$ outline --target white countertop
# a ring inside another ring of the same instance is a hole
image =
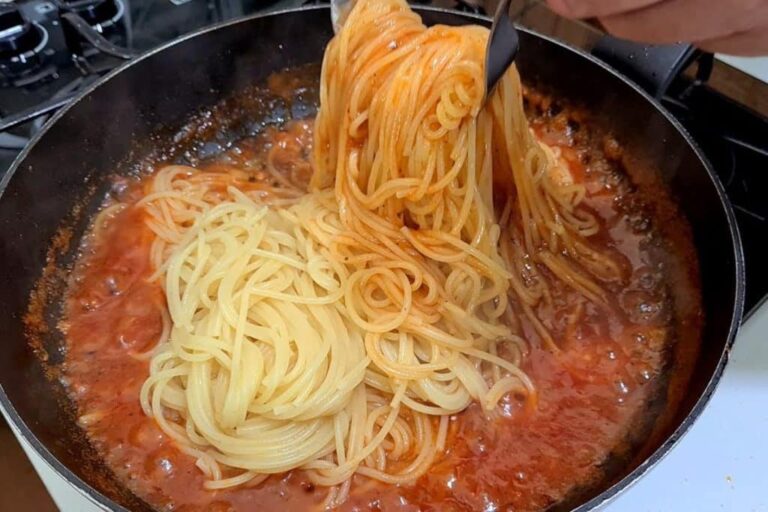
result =
[[[720,385],[708,406],[688,433],[655,468],[651,469],[642,479],[605,508],[604,512],[768,512],[768,305],[764,305],[742,328]],[[52,472],[43,460],[24,447],[59,508],[66,512],[98,512],[99,508]]]

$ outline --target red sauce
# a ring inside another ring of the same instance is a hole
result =
[[[621,255],[628,269],[625,281],[610,286],[612,311],[606,312],[580,302],[568,289],[555,289],[554,308],[537,312],[554,332],[563,350],[557,355],[535,347],[525,359],[525,369],[540,390],[537,410],[528,413],[513,399],[506,399],[501,413],[489,418],[475,405],[451,419],[446,453],[423,478],[409,486],[388,486],[356,476],[351,496],[343,510],[542,510],[567,498],[572,492],[607,477],[602,465],[611,457],[631,456],[630,435],[638,431],[635,419],[662,385],[667,350],[673,337],[672,312],[659,262],[660,246],[650,220],[621,208],[617,198],[631,195],[630,184],[619,173],[620,148],[568,123],[573,120],[543,113],[541,103],[533,102],[534,130],[549,143],[561,147],[576,180],[585,183],[590,194],[585,203],[598,214],[606,229],[597,242]],[[67,379],[88,435],[118,476],[138,495],[159,509],[226,511],[303,511],[321,503],[327,491],[313,486],[298,472],[273,477],[256,486],[212,492],[203,489],[203,475],[141,410],[138,398],[140,387],[148,375],[148,363],[130,356],[151,347],[161,332],[164,297],[158,284],[149,282],[149,253],[152,235],[144,223],[144,212],[133,204],[144,194],[144,181],[130,183],[120,200],[130,205],[107,220],[101,231],[91,236],[77,269],[66,303]],[[294,181],[307,181],[308,122],[248,140],[208,164],[210,170],[244,169],[243,186],[260,187],[270,178],[258,169],[266,154],[276,148],[275,160]],[[577,324],[568,326],[568,315],[580,314]]]

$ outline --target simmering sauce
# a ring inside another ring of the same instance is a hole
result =
[[[558,148],[569,165],[573,179],[587,186],[586,206],[599,216],[604,228],[596,241],[616,254],[626,272],[623,281],[609,284],[611,311],[600,310],[553,281],[553,306],[536,311],[563,351],[557,355],[539,348],[533,327],[521,325],[533,346],[523,366],[538,388],[537,409],[528,412],[512,397],[504,399],[498,411],[489,416],[475,405],[451,418],[446,452],[422,479],[408,486],[389,486],[357,476],[344,510],[452,511],[541,510],[563,501],[610,475],[611,460],[625,460],[635,452],[632,439],[643,436],[659,412],[648,405],[654,397],[664,394],[671,348],[678,336],[664,261],[681,256],[654,228],[654,219],[644,214],[632,186],[621,167],[622,149],[614,140],[591,130],[578,114],[561,108],[544,96],[528,90],[527,103],[535,132],[547,143]],[[328,491],[314,486],[298,471],[272,477],[260,484],[219,491],[204,491],[204,478],[193,458],[182,453],[140,409],[138,393],[149,372],[147,360],[134,357],[154,346],[163,328],[164,295],[158,282],[149,282],[152,233],[144,223],[146,214],[135,203],[145,195],[148,179],[116,179],[111,194],[128,207],[102,215],[85,244],[66,299],[63,329],[67,338],[66,378],[83,427],[112,470],[139,496],[160,510],[191,511],[305,511],[319,506]],[[304,120],[269,128],[198,165],[212,171],[242,170],[240,187],[259,189],[272,178],[261,170],[267,158],[293,182],[307,183],[312,122]]]

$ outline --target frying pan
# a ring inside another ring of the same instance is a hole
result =
[[[212,105],[280,69],[320,61],[325,45],[332,35],[327,7],[309,7],[237,20],[195,33],[141,56],[107,76],[58,113],[15,162],[0,184],[0,327],[2,351],[0,358],[0,406],[13,428],[68,483],[104,510],[150,510],[149,506],[129,492],[102,463],[77,426],[76,417],[56,368],[63,358],[61,333],[55,328],[67,267],[76,253],[77,243],[109,185],[109,174],[127,169],[160,144],[164,134],[184,124],[190,115]],[[593,57],[536,34],[522,30],[518,65],[525,80],[542,86],[552,94],[589,109],[597,123],[612,131],[636,164],[626,166],[635,182],[654,176],[665,186],[690,224],[700,267],[702,305],[705,319],[700,353],[691,366],[690,378],[683,380],[682,398],[632,460],[599,483],[559,507],[594,511],[637,480],[667,453],[694,422],[710,398],[723,371],[742,314],[744,289],[743,258],[733,212],[713,171],[684,129],[652,97]],[[418,10],[427,24],[490,23],[487,18],[423,7]],[[35,295],[44,320],[33,326],[24,320],[34,288],[42,277],[46,294]]]

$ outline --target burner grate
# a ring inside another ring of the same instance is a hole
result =
[[[747,278],[746,307],[748,315],[761,305],[768,294],[768,268],[764,265],[768,258],[768,201],[764,200],[768,189],[768,142],[764,135],[768,132],[768,119],[721,95],[704,84],[679,78],[662,102],[681,122],[692,135],[713,166],[725,188],[734,208],[744,247]]]

